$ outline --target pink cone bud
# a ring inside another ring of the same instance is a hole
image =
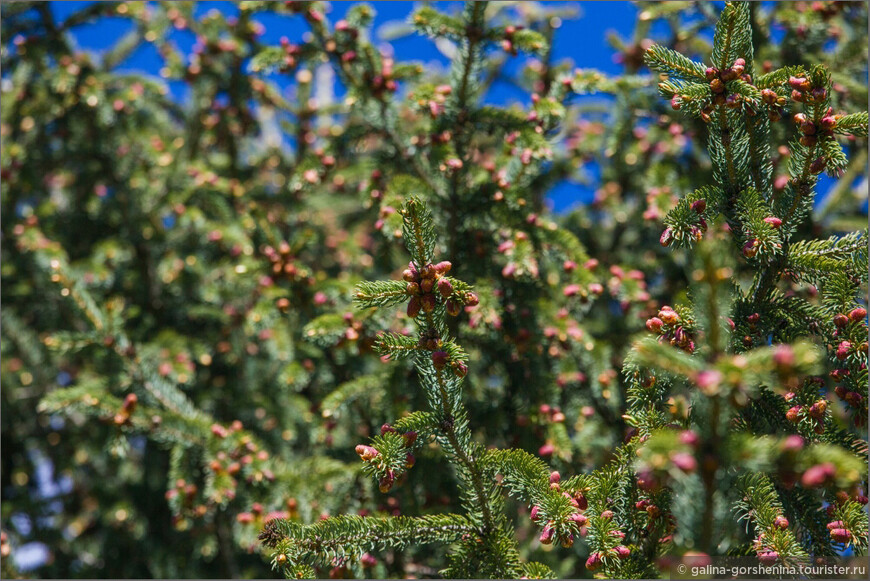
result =
[[[373,459],[379,455],[379,452],[373,447],[361,444],[356,446],[355,451],[360,456],[363,461],[368,461]]]
[[[434,272],[437,274],[442,276],[447,274],[452,268],[452,263],[448,261],[443,261],[434,265]]]
[[[836,119],[832,116],[825,116],[820,120],[819,125],[820,129],[824,131],[829,131],[833,130],[836,125]]]
[[[844,528],[834,528],[830,530],[830,535],[833,541],[839,544],[846,544],[850,542],[851,538],[851,532]]]
[[[442,297],[446,299],[446,298],[450,297],[453,292],[453,286],[450,280],[446,278],[442,278],[438,280],[437,286],[438,290]]]
[[[715,390],[721,383],[723,379],[723,376],[721,372],[717,370],[703,370],[696,375],[696,383],[698,387],[705,391]]]
[[[806,488],[816,488],[823,485],[835,475],[836,469],[832,463],[823,463],[811,467],[805,471],[801,479],[801,484]]]
[[[685,444],[693,447],[697,446],[700,440],[696,432],[692,430],[684,430],[680,435],[680,441]]]
[[[662,320],[666,324],[674,325],[680,322],[680,318],[678,314],[671,308],[666,306],[661,309],[658,314],[658,318]]]
[[[802,77],[797,77],[793,76],[789,78],[788,83],[791,88],[795,90],[802,91],[807,80],[806,78]]]
[[[360,558],[360,563],[363,568],[370,568],[374,567],[377,563],[376,558],[366,552]]]
[[[379,488],[380,492],[385,493],[389,492],[394,482],[394,475],[392,474],[392,470],[390,470],[390,473],[379,480]]]
[[[666,247],[670,245],[673,239],[673,233],[671,228],[666,228],[662,233],[660,238],[660,242],[661,246]]]
[[[421,304],[422,310],[426,313],[430,313],[434,310],[437,305],[437,301],[435,295],[431,294],[426,294],[421,297]]]
[[[804,441],[802,437],[797,435],[790,435],[783,440],[782,448],[783,452],[795,452],[803,449]]]
[[[693,455],[683,452],[677,453],[672,456],[672,461],[675,466],[684,472],[691,473],[695,471],[697,467],[697,462]]]
[[[757,255],[758,239],[752,238],[745,243],[742,250],[743,254],[746,258],[751,258]]]
[[[432,358],[433,366],[437,369],[442,369],[446,366],[449,361],[449,356],[446,352],[442,351],[436,351],[432,353]]]
[[[741,106],[742,102],[742,98],[738,94],[735,93],[728,95],[724,103],[727,108],[731,109],[735,109]]]
[[[588,558],[585,565],[587,569],[591,571],[595,571],[599,569],[602,565],[602,560],[600,552],[594,552]]]
[[[849,355],[852,346],[849,341],[842,341],[838,346],[836,351],[836,355],[837,359],[842,360],[846,359]]]
[[[814,174],[818,174],[825,170],[827,161],[822,157],[818,157],[811,163],[809,168],[810,172]]]
[[[850,391],[845,394],[844,400],[851,406],[855,408],[860,407],[863,400],[863,396],[859,393],[854,391]]]
[[[827,409],[827,404],[826,400],[820,400],[811,405],[809,412],[810,416],[816,419],[820,419],[823,418]]]
[[[779,344],[774,348],[773,357],[773,361],[778,367],[785,368],[789,368],[793,366],[795,362],[795,358],[794,351],[790,345],[784,344]]]
[[[555,445],[547,443],[541,446],[538,451],[538,455],[546,457],[551,456],[555,451]]]
[[[553,540],[555,531],[554,530],[550,523],[545,525],[539,539],[542,544],[551,544]]]
[[[419,314],[421,310],[422,306],[422,299],[418,296],[413,296],[408,304],[407,311],[407,316],[411,318],[416,318]]]

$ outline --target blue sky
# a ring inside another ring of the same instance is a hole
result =
[[[570,59],[579,67],[597,69],[610,74],[620,74],[624,68],[614,60],[614,51],[605,38],[612,32],[625,39],[631,38],[638,8],[625,0],[575,2],[541,2],[546,5],[574,6],[579,9],[579,18],[565,20],[556,34],[553,52],[556,60]],[[81,49],[99,52],[111,46],[133,27],[127,19],[103,17],[94,23],[75,27],[71,33]],[[447,60],[430,39],[410,33],[389,43],[400,59],[418,61],[425,64],[446,66]],[[308,28],[301,18],[264,13],[256,17],[265,27],[264,42],[277,44],[283,35],[293,41],[299,41]],[[405,22],[416,5],[413,1],[377,1],[369,2],[376,10],[374,25],[375,33],[392,23]],[[549,200],[557,211],[564,210],[577,203],[587,203],[593,198],[593,189],[579,183],[563,182],[550,191]],[[152,44],[144,43],[122,65],[121,69],[156,75],[163,62]],[[519,101],[527,104],[529,96],[518,89],[505,83],[495,83],[485,98],[488,102],[501,105]],[[212,10],[234,15],[238,10],[236,3],[227,1],[201,1],[196,4],[196,17],[201,16]],[[49,4],[57,21],[94,2],[82,1],[53,1]],[[196,40],[190,31],[173,30],[169,37],[183,50],[190,50]],[[331,2],[330,19],[339,20],[356,1]],[[168,84],[172,94],[181,101],[185,96],[185,82],[175,81]],[[460,9],[461,2],[443,2],[433,2],[437,8],[450,11]],[[823,193],[831,186],[832,180],[823,177],[820,189]],[[651,37],[655,38],[665,32],[663,27],[653,26]],[[287,77],[275,76],[280,85],[287,86]],[[596,175],[596,167],[587,167],[592,177]]]
[[[583,1],[579,2],[542,2],[551,5],[570,5],[579,7],[581,18],[564,21],[555,41],[554,52],[557,58],[569,57],[585,67],[593,67],[616,74],[622,68],[612,61],[612,51],[605,41],[606,32],[613,30],[624,36],[631,35],[637,8],[628,1],[613,1],[597,2]],[[75,37],[83,49],[99,50],[109,47],[131,28],[130,23],[123,18],[102,18],[97,23],[80,26],[73,30]],[[291,40],[298,39],[307,28],[300,18],[265,14],[256,18],[266,26],[264,42],[278,42],[281,36],[287,35]],[[430,40],[421,36],[413,35],[392,43],[399,54],[418,60],[444,59]],[[409,1],[375,1],[369,3],[376,9],[375,29],[391,21],[406,21],[416,3]],[[130,68],[155,72],[161,60],[153,46],[147,45],[139,49],[125,64]],[[61,20],[92,2],[78,1],[54,2],[49,3],[56,19]],[[234,2],[204,1],[197,4],[196,15],[200,17],[212,9],[228,14],[238,13]],[[355,2],[333,2],[330,17],[335,20],[342,17]],[[173,31],[172,38],[183,48],[193,46],[193,37],[189,32]],[[459,2],[434,2],[435,6],[444,9],[458,9]]]
[[[564,20],[556,35],[553,49],[556,60],[571,59],[578,66],[597,69],[607,73],[619,74],[623,66],[613,61],[614,52],[605,39],[611,31],[626,39],[631,37],[638,9],[628,1],[542,2],[551,5],[570,5],[579,9],[579,19]],[[99,52],[112,46],[133,27],[127,19],[105,17],[94,23],[74,27],[72,34],[79,47],[85,50]],[[412,34],[389,42],[400,59],[412,59],[423,63],[447,65],[447,60],[430,39]],[[264,43],[277,43],[283,35],[292,41],[299,40],[307,28],[301,18],[264,14],[256,17],[265,27]],[[396,22],[405,22],[417,3],[409,1],[375,1],[370,3],[376,10],[375,31]],[[578,202],[589,202],[594,191],[584,185],[565,182],[554,188],[549,197],[555,209],[562,210]],[[121,65],[123,70],[156,74],[163,62],[152,44],[143,44]],[[507,83],[495,83],[485,99],[494,104],[506,104],[517,101],[528,102],[528,95]],[[78,1],[50,2],[55,19],[60,21],[93,2]],[[212,9],[228,14],[238,13],[234,2],[206,1],[197,3],[196,15],[200,17]],[[170,37],[182,50],[189,50],[195,42],[192,32],[173,30]],[[337,21],[355,2],[332,2],[330,18]],[[168,86],[177,99],[185,99],[184,82],[173,82]],[[438,9],[459,10],[460,2],[435,2]]]

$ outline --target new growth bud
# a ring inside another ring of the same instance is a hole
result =
[[[432,357],[433,366],[438,370],[442,369],[448,364],[449,360],[449,356],[446,352],[442,351],[436,351],[432,353],[431,359]]]
[[[363,461],[369,461],[379,456],[379,452],[373,447],[361,444],[356,446],[355,451],[360,457]]]

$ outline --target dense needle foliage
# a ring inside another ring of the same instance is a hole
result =
[[[453,7],[414,5],[406,26],[388,32],[429,36],[451,60],[438,71],[380,49],[371,26],[377,5],[355,4],[338,20],[324,2],[236,2],[237,17],[214,11],[197,18],[195,2],[95,2],[59,22],[46,2],[3,5],[2,32],[2,571],[15,577],[15,552],[32,540],[46,544],[50,558],[30,573],[46,577],[586,577],[659,577],[682,559],[746,554],[761,564],[799,563],[867,549],[867,4],[860,2],[731,3],[639,2],[634,38],[611,40],[625,73],[613,77],[552,56],[561,21],[578,16],[570,3],[469,2]],[[105,18],[129,19],[133,30],[101,56],[76,50],[70,31]],[[582,181],[596,190],[593,202],[556,215],[547,205],[547,195],[563,180]],[[262,42],[264,14],[299,20],[308,32],[273,44]],[[164,61],[159,78],[131,73],[122,64],[144,44],[154,45]],[[510,82],[529,96],[528,105],[494,106],[485,98],[495,82]],[[195,35],[191,52],[180,51],[168,33],[174,29]],[[173,100],[166,83],[184,87],[188,99]]]

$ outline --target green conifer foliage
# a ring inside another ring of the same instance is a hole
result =
[[[507,489],[525,498],[534,498],[551,503],[542,519],[551,516],[541,542],[559,540],[568,547],[580,530],[572,515],[582,516],[571,495],[559,492],[557,472],[549,476],[545,464],[520,450],[487,450],[472,439],[467,410],[462,397],[462,383],[468,371],[467,355],[449,334],[447,319],[477,305],[480,301],[469,285],[448,275],[453,265],[448,261],[435,262],[436,237],[432,217],[418,198],[410,198],[399,211],[403,221],[403,237],[412,260],[403,274],[403,281],[367,282],[358,285],[355,299],[360,308],[392,306],[407,303],[407,316],[416,322],[417,335],[386,334],[376,342],[375,350],[387,359],[412,358],[430,409],[414,412],[391,424],[385,424],[369,445],[360,444],[356,448],[368,473],[378,480],[380,491],[386,493],[415,465],[415,451],[433,441],[437,443],[454,469],[465,515],[447,514],[418,517],[363,518],[338,516],[304,527],[285,520],[272,520],[260,537],[275,550],[273,564],[289,577],[312,573],[311,565],[328,563],[336,567],[361,566],[367,551],[423,543],[453,543],[443,574],[450,577],[483,578],[512,578],[549,571],[539,563],[521,563],[496,475],[502,473]]]
[[[624,72],[615,76],[587,68],[580,39],[565,35],[561,24],[583,14],[571,3],[407,4],[408,20],[374,27],[376,4],[354,3],[338,19],[328,2],[233,2],[233,17],[195,2],[101,2],[57,19],[51,2],[3,3],[0,138],[2,234],[2,573],[12,578],[21,546],[44,542],[50,559],[27,574],[46,577],[608,577],[664,577],[681,561],[724,555],[745,555],[763,565],[804,562],[867,548],[867,28],[866,2],[639,2],[632,37],[608,36]],[[111,19],[129,23],[129,32],[104,52],[82,51],[74,43],[77,29]],[[443,68],[382,46],[405,35],[423,36],[449,61]],[[553,187],[566,181],[594,189],[594,199],[557,215],[547,205]],[[155,77],[129,70],[126,63],[138,50],[157,51],[163,66]],[[495,105],[487,96],[506,83],[524,97],[523,104]],[[576,43],[576,63],[556,58],[555,44]]]
[[[636,433],[607,466],[566,482],[563,494],[558,473],[551,480],[558,500],[548,501],[523,480],[508,488],[533,504],[533,521],[543,524],[540,542],[573,545],[575,530],[564,524],[581,522],[591,550],[585,568],[616,578],[658,576],[657,557],[670,553],[702,555],[755,553],[762,564],[809,562],[812,557],[831,555],[842,545],[863,552],[867,544],[866,498],[861,489],[867,471],[866,448],[857,432],[833,423],[824,386],[823,353],[801,337],[817,337],[829,346],[830,359],[841,362],[833,378],[857,378],[857,383],[838,387],[856,427],[866,425],[866,311],[856,303],[860,289],[866,288],[866,231],[816,242],[792,238],[811,210],[816,176],[824,170],[836,175],[848,164],[835,135],[866,134],[866,115],[834,115],[829,103],[830,79],[823,67],[790,67],[754,77],[749,4],[728,3],[717,23],[709,68],[670,49],[652,45],[645,53],[646,63],[668,76],[658,87],[674,108],[699,118],[709,127],[708,149],[712,164],[712,184],[689,193],[667,214],[661,245],[694,248],[687,304],[663,308],[646,323],[658,339],[638,342],[623,367],[629,381],[627,421]],[[800,134],[789,144],[789,182],[774,194],[769,125],[784,117],[789,100],[802,105],[806,113],[793,113]],[[828,284],[836,290],[839,303],[788,295],[777,286],[782,277],[812,283],[825,298]],[[400,300],[401,288],[369,284],[360,289],[365,303],[379,306]],[[431,256],[427,224],[408,245],[417,262],[410,265],[412,271]],[[321,554],[316,548],[298,552],[296,543],[278,544],[280,560],[292,564]],[[382,472],[394,463],[378,453],[376,446],[358,448],[364,461],[379,463]],[[447,570],[472,576],[516,574],[506,568]],[[469,508],[486,527],[491,511],[473,503]],[[731,244],[747,265],[738,270],[728,249]],[[792,256],[818,274],[804,279]],[[319,525],[312,531],[295,531],[294,540],[313,538]],[[818,516],[826,504],[830,522],[822,529]],[[755,536],[747,539],[742,520],[749,521]],[[463,484],[467,494],[476,495],[474,480]],[[412,297],[408,313],[416,317],[420,310]],[[414,344],[390,343],[404,354]],[[422,328],[421,341],[439,332]],[[485,554],[498,548],[483,542]],[[427,373],[417,365],[425,386]],[[828,327],[811,323],[829,319]],[[551,502],[564,504],[562,513]]]

